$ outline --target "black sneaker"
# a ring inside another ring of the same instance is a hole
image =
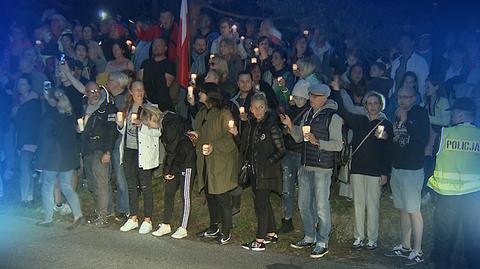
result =
[[[128,218],[127,214],[123,213],[121,213],[115,216],[115,221],[119,222],[124,223],[128,220]]]
[[[399,257],[408,258],[412,250],[411,249],[407,249],[405,248],[400,244],[401,245],[394,246],[391,251],[384,254],[384,256],[389,257]]]
[[[324,256],[329,252],[328,249],[328,248],[316,245],[312,251],[310,255],[311,258],[320,258]]]
[[[276,244],[278,241],[278,235],[276,234],[273,236],[269,236],[267,235],[264,239],[263,243],[265,244],[269,244],[271,243]]]
[[[220,233],[220,231],[218,227],[210,227],[200,232],[196,233],[196,236],[200,238],[216,238]]]
[[[105,228],[109,226],[109,223],[107,219],[105,218],[98,217],[98,218],[91,220],[87,222],[87,225],[94,227],[101,228]]]
[[[241,247],[247,250],[258,251],[263,251],[267,248],[266,247],[264,242],[258,242],[255,240],[254,240],[251,242],[242,244]]]
[[[289,245],[293,248],[297,249],[301,249],[311,247],[315,244],[312,242],[307,242],[303,239],[302,239],[297,242],[293,242]]]
[[[284,233],[288,233],[294,230],[293,223],[292,219],[282,219],[282,226],[279,228],[278,233],[282,234]]]
[[[417,264],[422,263],[424,262],[423,253],[424,252],[419,252],[415,250],[412,250],[407,258],[408,260],[409,261],[405,262],[405,266],[412,266]]]
[[[220,233],[219,234],[216,239],[217,243],[221,245],[224,245],[229,243],[231,239],[231,233],[227,234],[229,235],[224,235]]]

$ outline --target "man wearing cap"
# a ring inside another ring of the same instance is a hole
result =
[[[304,238],[291,244],[292,248],[300,249],[312,246],[314,247],[310,255],[313,258],[320,258],[328,253],[328,243],[331,226],[331,217],[329,200],[331,179],[334,165],[335,153],[342,150],[342,118],[336,114],[338,104],[328,98],[330,94],[330,88],[324,84],[314,84],[309,87],[310,108],[306,111],[299,125],[294,125],[289,116],[282,116],[282,123],[287,126],[291,135],[296,142],[303,142],[301,161],[302,165],[298,172],[299,184],[299,205],[300,213],[304,227]],[[318,223],[319,229],[316,229]]]
[[[451,264],[450,257],[454,252],[459,226],[463,228],[464,255],[468,268],[477,268],[480,264],[480,231],[479,226],[480,218],[480,129],[473,124],[476,113],[476,106],[473,100],[466,98],[461,98],[456,100],[452,108],[451,121],[452,127],[442,128],[441,142],[437,156],[434,174],[428,181],[428,186],[438,194],[434,217],[434,243],[431,260],[435,263],[435,268],[450,268]],[[457,265],[451,267],[458,267]]]

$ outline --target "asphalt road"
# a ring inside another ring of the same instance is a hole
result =
[[[0,215],[0,269],[21,268],[70,268],[193,268],[258,268],[281,269],[316,268],[361,268],[335,261],[321,260],[277,254],[267,251],[259,253],[244,250],[234,244],[222,246],[207,242],[200,242],[188,240],[176,240],[168,237],[156,238],[150,235],[140,235],[134,231],[125,233],[112,229],[98,229],[82,226],[72,232],[66,230],[66,224],[56,223],[53,227],[45,228],[35,226],[35,220],[23,217]],[[386,268],[379,265],[369,265],[368,268]]]

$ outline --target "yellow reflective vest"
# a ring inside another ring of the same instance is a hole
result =
[[[469,123],[465,123],[442,129],[442,134],[440,143],[440,149],[437,155],[435,170],[433,176],[429,177],[428,186],[438,193],[444,195],[460,195],[480,191],[480,129]]]

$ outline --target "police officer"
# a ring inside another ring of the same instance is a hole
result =
[[[438,195],[434,218],[434,244],[432,252],[432,260],[435,264],[435,268],[450,268],[451,264],[450,258],[453,253],[459,226],[463,226],[464,254],[468,268],[477,268],[480,264],[480,148],[480,129],[473,124],[476,113],[476,106],[473,100],[466,98],[461,98],[456,100],[453,106],[451,118],[452,127],[444,128],[442,131],[440,148],[437,157],[434,175],[429,179],[428,184]],[[452,265],[455,269],[458,265]]]

